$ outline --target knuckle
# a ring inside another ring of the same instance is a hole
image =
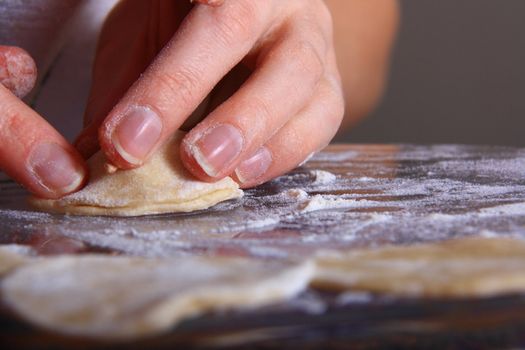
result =
[[[0,120],[0,139],[5,140],[3,139],[7,139],[11,134],[12,136],[13,127],[13,123],[11,119],[7,119],[7,118],[4,120]]]
[[[14,134],[16,134],[18,130],[22,128],[23,122],[23,117],[21,113],[11,106],[7,105],[3,105],[3,111],[2,116],[0,119],[0,137],[4,136],[8,136]]]
[[[306,72],[311,76],[315,77],[315,81],[319,80],[324,70],[324,61],[316,48],[313,43],[309,40],[298,40],[293,46],[291,50],[291,56],[293,57],[295,64],[300,71]]]
[[[257,131],[262,131],[266,130],[271,127],[273,121],[276,115],[276,111],[272,105],[269,101],[259,98],[253,98],[250,104],[250,109],[257,118],[253,118],[251,122],[253,123],[251,129]]]
[[[258,14],[258,1],[237,1],[233,6],[229,6],[225,11],[222,11],[220,15],[216,17],[216,35],[225,45],[229,46],[240,42],[247,41],[255,36],[256,31],[259,26],[260,20]]]
[[[178,103],[188,107],[198,102],[201,82],[200,74],[193,70],[187,69],[179,69],[174,72],[158,74],[155,81],[158,86],[157,92],[160,98],[169,101],[176,99]]]
[[[257,103],[257,108],[259,111],[260,115],[264,116],[265,118],[263,119],[267,120],[271,120],[275,114],[274,108],[266,101],[264,100],[258,100]]]
[[[22,150],[27,148],[45,132],[31,123],[31,119],[21,111],[14,106],[10,106],[2,105],[2,115],[0,119],[0,162],[2,158],[7,162],[15,162],[15,159],[9,159],[13,156],[11,152],[14,146]]]
[[[300,17],[299,23],[308,26],[313,27],[321,33],[327,37],[331,37],[333,30],[333,25],[334,23],[332,13],[327,5],[324,0],[316,0],[311,2],[311,6],[307,8],[303,6],[298,9],[304,14]]]

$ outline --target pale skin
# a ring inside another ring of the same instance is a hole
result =
[[[383,90],[389,55],[398,23],[398,8],[395,0],[218,0],[201,0],[204,4],[193,5],[186,1],[154,1],[128,0],[121,3],[108,18],[102,32],[95,60],[93,83],[85,117],[85,128],[72,146],[39,115],[19,99],[29,88],[32,61],[25,52],[18,51],[19,58],[27,66],[3,77],[0,69],[0,156],[0,168],[36,195],[46,198],[58,198],[81,188],[88,176],[84,160],[101,147],[109,162],[118,168],[127,169],[141,166],[161,143],[181,127],[189,131],[183,141],[180,155],[186,168],[197,178],[210,182],[230,175],[244,188],[255,186],[293,169],[310,155],[327,145],[342,125],[348,127],[367,114],[377,102]],[[194,110],[196,124],[187,120]],[[13,48],[0,47],[0,54]]]

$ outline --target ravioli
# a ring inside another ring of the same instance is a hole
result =
[[[176,212],[190,212],[196,210],[206,209],[220,202],[230,199],[242,197],[243,193],[239,188],[238,184],[229,177],[224,178],[214,183],[203,182],[195,179],[186,171],[181,162],[179,154],[179,146],[184,133],[178,132],[169,140],[141,167],[128,170],[121,170],[111,173],[107,170],[107,164],[104,154],[100,151],[88,160],[90,175],[89,183],[80,191],[56,200],[43,199],[34,197],[30,198],[30,204],[36,208],[48,212],[79,215],[134,216]]]

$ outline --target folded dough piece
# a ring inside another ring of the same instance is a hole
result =
[[[212,310],[253,307],[284,300],[293,296],[305,289],[313,271],[313,266],[308,263],[290,263],[271,261],[261,261],[238,258],[202,257],[183,257],[175,259],[153,259],[98,255],[47,257],[37,263],[19,267],[0,284],[5,303],[26,319],[45,328],[69,334],[105,338],[131,338],[158,332],[170,328],[182,319]]]
[[[187,172],[180,161],[179,147],[183,132],[178,132],[167,142],[141,167],[129,170],[121,170],[110,174],[106,168],[106,160],[103,153],[99,152],[89,159],[90,180],[86,187],[80,191],[57,200],[49,200],[32,197],[29,202],[35,207],[41,210],[50,212],[85,215],[101,215],[134,216],[172,212],[186,212],[208,208],[222,201],[242,196],[242,191],[234,181],[228,177],[214,183],[208,183],[196,180]]]
[[[400,296],[466,297],[489,296],[499,294],[519,292],[525,292],[525,241],[517,239],[499,238],[464,238],[437,243],[428,243],[405,246],[392,246],[375,249],[360,250],[344,253],[331,252],[319,255],[316,259],[316,272],[311,284],[317,287],[341,290],[347,289],[374,292]]]

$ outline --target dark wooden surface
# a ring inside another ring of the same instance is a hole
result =
[[[337,249],[431,241],[470,235],[523,237],[525,230],[525,150],[513,148],[463,146],[358,145],[339,145],[331,147],[294,172],[247,192],[242,200],[224,203],[204,212],[136,218],[92,218],[51,215],[32,212],[24,203],[26,193],[9,180],[0,180],[0,243],[29,246],[39,255],[96,252],[108,254],[127,254],[157,257],[191,254],[251,256],[277,259],[311,254],[319,249]],[[395,299],[384,296],[367,295],[343,301],[342,297],[311,290],[292,301],[254,311],[212,314],[186,321],[166,334],[128,343],[110,343],[62,336],[34,328],[19,319],[4,306],[0,319],[2,343],[14,348],[54,349],[59,348],[205,348],[225,346],[229,348],[358,348],[386,348],[486,349],[525,347],[525,297],[518,295],[482,299],[456,300]],[[316,198],[327,206],[325,210],[304,212],[305,203]],[[337,175],[335,181],[320,181],[318,169]],[[304,190],[305,199],[290,197],[289,190]]]

